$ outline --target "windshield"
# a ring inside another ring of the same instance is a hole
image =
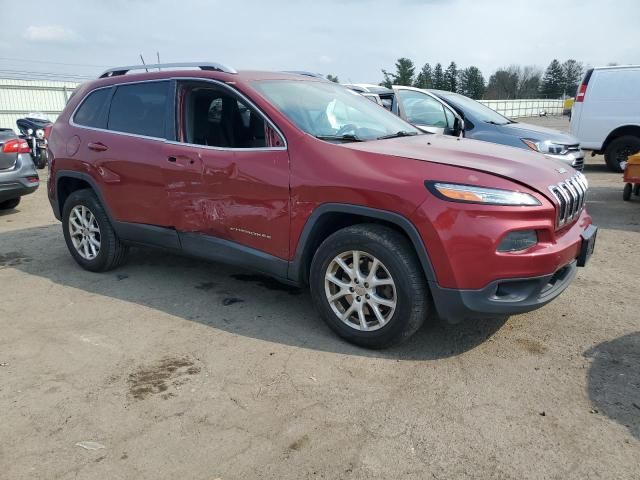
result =
[[[514,122],[498,113],[490,108],[482,104],[463,95],[451,93],[452,94],[444,94],[445,100],[460,108],[465,114],[469,114],[479,121],[501,125],[509,124]]]
[[[255,88],[302,130],[314,136],[328,140],[349,141],[364,141],[396,136],[417,135],[420,131],[375,103],[354,91],[333,83],[327,82],[284,80],[255,81]]]

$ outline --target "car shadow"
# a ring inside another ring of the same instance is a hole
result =
[[[595,346],[585,352],[584,356],[591,359],[591,365],[588,372],[588,394],[591,401],[600,413],[625,426],[636,439],[640,440],[640,332],[635,332]]]
[[[11,215],[18,214],[21,212],[20,211],[19,207],[17,207],[13,209],[0,209],[0,217],[10,216]]]
[[[344,342],[329,330],[316,313],[308,291],[281,284],[269,278],[235,268],[176,255],[153,249],[135,248],[125,265],[112,272],[97,274],[82,270],[73,260],[67,250],[59,224],[0,233],[0,268],[14,268],[31,275],[45,278],[54,283],[82,291],[144,306],[179,318],[236,334],[271,342],[312,349],[359,356],[389,358],[401,360],[428,360],[456,356],[472,349],[484,342],[503,326],[506,319],[487,320],[450,325],[437,321],[430,321],[406,343],[389,349],[376,351],[363,349]]]

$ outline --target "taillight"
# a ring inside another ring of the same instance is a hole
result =
[[[49,140],[50,134],[53,126],[52,124],[47,126],[44,129],[44,135],[45,139]]]
[[[14,140],[10,140],[5,143],[2,149],[3,153],[30,153],[30,147],[26,140],[20,139],[16,139]]]
[[[575,99],[575,102],[583,102],[586,92],[587,88],[587,84],[584,83],[580,85],[580,86]]]
[[[589,69],[591,70],[588,70],[580,86],[576,95],[575,102],[579,102],[577,103],[583,102],[586,94],[588,84],[593,71],[593,69]]]

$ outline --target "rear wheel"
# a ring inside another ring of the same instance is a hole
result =
[[[8,210],[16,208],[20,203],[21,199],[19,196],[18,198],[7,200],[3,202],[0,202],[0,210]]]
[[[103,272],[118,267],[124,260],[128,249],[120,240],[114,230],[103,207],[93,191],[89,189],[84,189],[72,193],[67,199],[64,206],[62,216],[64,237],[71,255],[84,269],[96,272]]]
[[[625,185],[623,191],[623,200],[625,201],[629,201],[631,197],[632,191],[632,184],[628,183],[626,184]]]
[[[605,151],[605,160],[609,169],[615,172],[622,172],[623,170],[621,163],[626,161],[629,156],[640,151],[640,138],[630,135],[626,135],[615,139],[608,145]]]
[[[327,238],[320,246],[315,254],[311,267],[310,280],[311,293],[316,306],[329,327],[340,336],[350,342],[367,348],[383,348],[406,339],[416,332],[423,323],[428,313],[429,299],[428,290],[422,269],[411,244],[404,236],[389,227],[377,225],[356,225],[338,231]]]

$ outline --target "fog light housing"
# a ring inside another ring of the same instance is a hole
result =
[[[536,230],[521,230],[519,231],[513,231],[508,233],[501,241],[497,249],[498,252],[513,252],[525,250],[537,244],[538,240]]]

